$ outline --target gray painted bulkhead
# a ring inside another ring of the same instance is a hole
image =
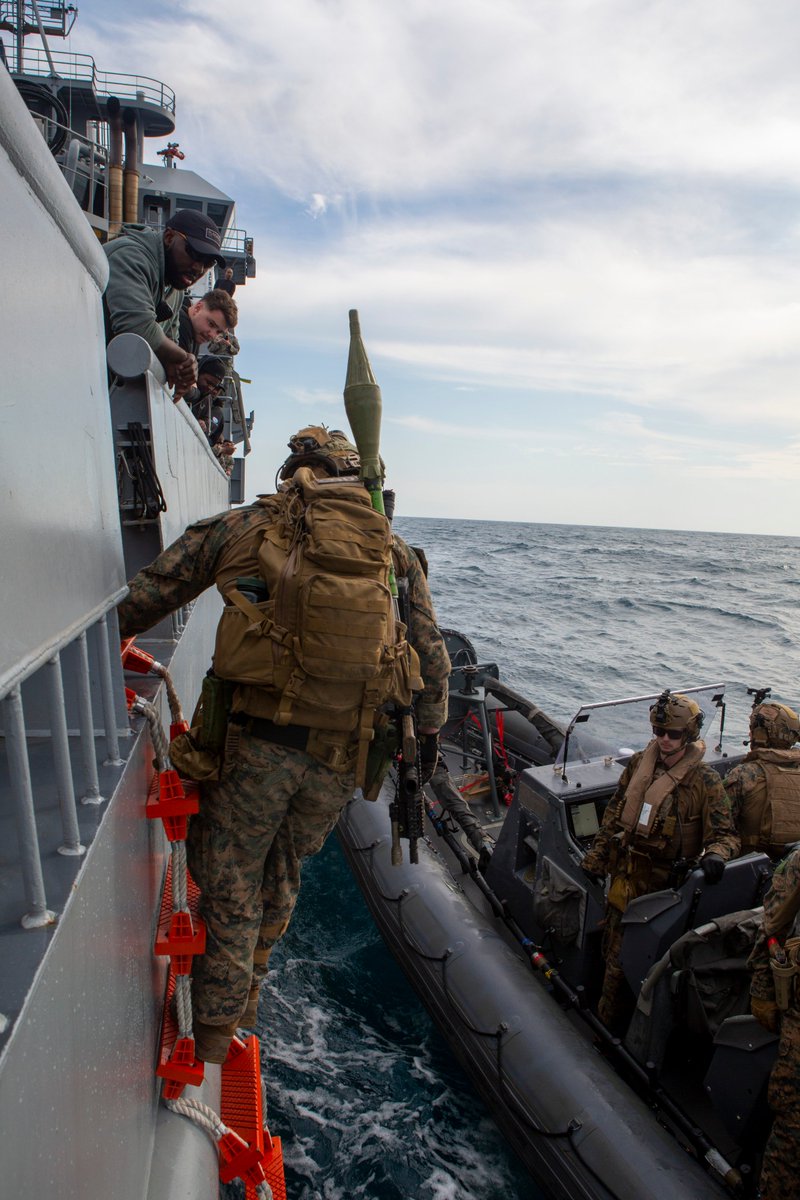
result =
[[[14,681],[88,623],[87,614],[103,612],[124,589],[125,577],[117,513],[113,447],[107,395],[101,296],[108,263],[7,72],[0,70],[0,176],[4,201],[0,253],[7,285],[13,284],[13,301],[7,305],[6,346],[1,390],[7,441],[3,462],[3,520],[0,524],[0,548],[3,564],[3,620],[0,624],[0,695]],[[16,600],[12,619],[8,619],[12,595]]]
[[[10,78],[0,69],[0,187],[4,204],[0,244],[6,279],[15,283],[2,393],[8,435],[25,445],[4,455],[4,504],[0,543],[4,556],[3,620],[0,624],[0,697],[20,683],[28,737],[42,735],[27,751],[43,763],[41,794],[34,774],[32,803],[46,885],[58,880],[57,922],[23,934],[12,919],[13,938],[0,942],[0,970],[6,979],[19,972],[21,958],[34,964],[20,985],[24,1002],[5,1032],[0,1059],[0,1165],[4,1195],[53,1195],[69,1200],[113,1196],[122,1200],[209,1200],[217,1194],[215,1153],[205,1136],[157,1106],[158,1086],[153,1075],[165,969],[151,954],[166,849],[162,833],[144,818],[144,804],[153,753],[143,732],[129,737],[121,664],[111,653],[111,720],[124,764],[104,766],[109,726],[97,689],[99,636],[90,629],[109,610],[110,639],[116,633],[112,607],[125,591],[126,570],[118,515],[113,432],[108,399],[101,297],[107,261]],[[90,630],[91,717],[95,728],[104,803],[79,812],[85,856],[61,859],[42,832],[52,819],[49,714],[39,686],[55,653],[61,651],[69,743],[66,768],[80,798],[85,781],[74,733],[72,683],[75,636]],[[157,551],[191,520],[227,508],[228,485],[186,409],[149,383],[149,413],[169,514],[158,524]],[[169,661],[184,705],[190,713],[210,659],[220,600],[212,591],[195,603],[183,636],[151,644],[157,658]],[[20,887],[15,835],[3,840],[0,893],[7,900]],[[156,683],[137,676],[123,682],[152,697]],[[10,822],[7,783],[0,782],[0,818]],[[171,1165],[179,1150],[188,1172],[179,1181]],[[14,938],[30,938],[22,955]],[[218,1107],[213,1085],[207,1101]]]

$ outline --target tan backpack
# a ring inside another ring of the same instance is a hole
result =
[[[268,600],[255,605],[235,587],[226,589],[226,604],[218,627],[213,665],[215,674],[238,685],[234,709],[271,720],[278,725],[297,724],[318,732],[309,739],[308,751],[335,769],[346,770],[356,762],[356,786],[360,786],[377,708],[390,701],[406,708],[422,685],[417,655],[407,642],[405,626],[397,619],[389,585],[392,539],[389,522],[372,508],[369,493],[358,480],[316,479],[309,468],[299,468],[278,494],[259,501],[275,518],[263,531],[257,550],[258,572],[266,585]]]

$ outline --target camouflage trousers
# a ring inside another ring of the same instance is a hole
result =
[[[800,1178],[797,1167],[798,1152],[800,1148],[800,1010],[792,1009],[782,1015],[778,1057],[772,1071],[768,1092],[768,1100],[774,1115],[772,1130],[766,1145],[759,1184],[763,1200],[800,1200]]]
[[[621,925],[622,913],[616,908],[608,906],[606,912],[602,943],[602,951],[605,967],[603,983],[597,1011],[600,1019],[614,1034],[621,1034],[625,1029],[632,1015],[634,998],[632,991],[624,975],[620,960],[623,932]]]
[[[220,782],[200,784],[200,812],[190,820],[187,842],[188,867],[201,892],[199,912],[207,927],[206,953],[193,960],[192,991],[194,1017],[212,1027],[236,1023],[245,1009],[250,991],[267,974],[268,955],[289,924],[299,891],[302,860],[319,852],[345,804],[353,795],[353,774],[337,774],[302,751],[281,747],[242,732],[237,756],[224,766]]]

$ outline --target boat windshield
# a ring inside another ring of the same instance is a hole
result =
[[[565,748],[567,762],[587,762],[603,756],[626,757],[647,745],[652,736],[649,714],[650,707],[658,698],[660,693],[607,701],[582,706],[568,725],[566,739],[556,761],[563,764]],[[673,689],[693,698],[699,705],[703,713],[703,722],[700,735],[708,747],[717,747],[721,738],[721,715],[724,711],[724,683]]]

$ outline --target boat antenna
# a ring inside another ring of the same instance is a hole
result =
[[[719,740],[714,750],[718,753],[722,752],[723,735],[725,725],[726,707],[723,691],[712,696],[712,701],[720,711],[720,717]]]

